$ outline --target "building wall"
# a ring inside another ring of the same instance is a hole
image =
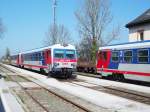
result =
[[[129,28],[129,42],[140,41],[141,41],[140,38],[140,33],[143,32],[143,39],[146,40],[150,40],[150,24],[145,24],[147,25],[142,25]]]

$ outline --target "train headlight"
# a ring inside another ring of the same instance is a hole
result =
[[[71,65],[74,69],[76,66],[73,62]]]
[[[59,64],[60,63],[54,63],[54,67],[57,67]]]

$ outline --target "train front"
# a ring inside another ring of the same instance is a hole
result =
[[[76,51],[75,47],[71,45],[67,45],[69,46],[62,46],[59,48],[54,48],[53,51],[53,63],[52,72],[53,72],[57,75],[65,77],[71,77],[73,72],[76,71],[77,62],[77,58]]]

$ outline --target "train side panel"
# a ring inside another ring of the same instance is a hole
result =
[[[47,63],[48,65],[48,60],[46,59],[49,59],[49,55],[45,55],[47,54],[47,51],[39,51],[41,52],[36,52],[25,54],[23,54],[22,59],[23,57],[23,61],[22,65],[23,67],[37,70],[43,70],[48,68]]]
[[[100,50],[101,53],[99,53],[99,58],[97,58],[97,73],[99,73],[103,76],[112,76],[112,78],[119,79],[123,78],[128,79],[143,81],[150,82],[150,48],[146,48],[146,47],[144,48],[133,48],[129,49],[115,50],[111,50],[110,48],[110,52],[107,50]],[[105,53],[107,54],[104,54]]]

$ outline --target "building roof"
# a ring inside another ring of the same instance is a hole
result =
[[[140,25],[148,23],[150,23],[150,9],[147,10],[142,14],[132,21],[127,24],[126,25],[127,29],[128,28]]]

